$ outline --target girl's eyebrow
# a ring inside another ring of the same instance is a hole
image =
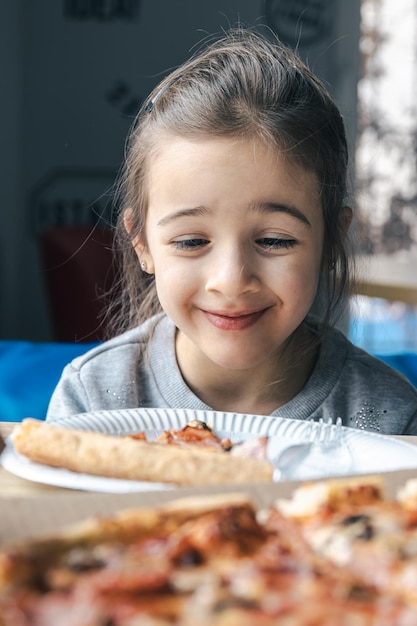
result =
[[[157,222],[157,226],[162,226],[167,224],[176,219],[181,217],[192,216],[201,216],[207,214],[208,209],[202,206],[191,208],[186,208],[178,210],[172,213],[170,213],[164,216]]]
[[[310,222],[303,212],[296,207],[291,205],[269,202],[264,202],[253,205],[252,209],[261,213],[285,213],[295,218],[311,228],[311,224]],[[181,217],[200,216],[206,215],[209,211],[206,207],[202,206],[180,209],[164,216],[157,222],[157,226],[163,226]]]
[[[287,214],[297,219],[302,222],[310,228],[311,228],[311,224],[309,220],[306,216],[301,210],[296,207],[292,205],[283,204],[271,202],[264,202],[255,205],[253,209],[262,213],[272,213],[276,212],[283,213]]]

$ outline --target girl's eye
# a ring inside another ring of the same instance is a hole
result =
[[[188,251],[198,249],[203,247],[209,243],[208,240],[201,238],[192,238],[188,239],[175,240],[171,244],[178,250],[184,250]]]
[[[291,248],[295,246],[297,242],[293,239],[288,239],[276,237],[264,237],[257,240],[258,245],[260,245],[263,249],[268,250],[274,250],[287,249]]]

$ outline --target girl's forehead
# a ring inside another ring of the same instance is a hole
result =
[[[202,207],[223,209],[227,206],[229,211],[233,207],[246,208],[278,205],[299,207],[301,211],[315,215],[322,214],[319,187],[316,176],[310,171],[297,164],[284,152],[262,142],[249,138],[214,137],[194,139],[179,137],[173,137],[161,144],[153,157],[148,173],[148,211],[158,214],[158,219],[164,214],[179,208]]]
[[[165,134],[160,136],[153,149],[149,154],[147,171],[151,174],[153,169],[161,167],[175,167],[180,162],[195,159],[219,162],[223,161],[232,166],[234,162],[238,167],[244,160],[248,165],[257,164],[286,169],[288,173],[292,172],[298,176],[301,172],[313,176],[318,183],[316,172],[311,168],[306,168],[291,150],[253,136],[210,136],[186,137],[178,135]]]

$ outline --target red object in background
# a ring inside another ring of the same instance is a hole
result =
[[[106,294],[112,285],[115,277],[115,265],[113,249],[113,231],[89,227],[55,227],[41,234],[41,252],[46,286],[55,338],[58,342],[90,342],[99,341],[104,338],[104,326],[101,318],[106,307]]]

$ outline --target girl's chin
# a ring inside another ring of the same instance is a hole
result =
[[[217,367],[226,370],[243,371],[262,366],[267,361],[276,362],[276,358],[279,348],[272,349],[271,342],[263,341],[240,341],[232,340],[227,332],[223,338],[213,337],[211,341],[208,336],[202,341],[196,341],[187,336],[180,330],[177,335],[176,349],[180,362],[192,362],[194,367],[199,367],[203,372],[206,367]]]

